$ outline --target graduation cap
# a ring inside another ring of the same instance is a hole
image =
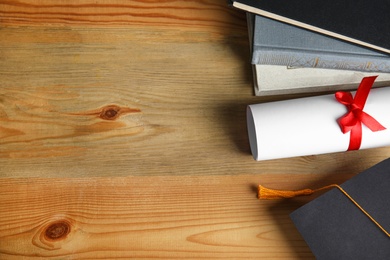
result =
[[[333,188],[290,214],[291,219],[317,259],[331,260],[336,259],[363,259],[390,260],[390,158],[358,174],[351,179],[340,185],[329,185]],[[259,186],[259,198],[293,197],[297,195],[308,195],[316,191],[308,189],[299,191],[284,191],[270,190]]]

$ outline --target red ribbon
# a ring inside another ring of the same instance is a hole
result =
[[[360,148],[362,137],[362,124],[366,125],[370,130],[374,132],[379,131],[387,129],[383,126],[371,116],[363,111],[364,106],[366,102],[368,95],[377,76],[373,76],[369,77],[364,77],[361,82],[353,99],[351,92],[342,92],[340,91],[335,93],[335,97],[337,101],[343,104],[347,107],[348,111],[345,115],[339,118],[338,121],[342,131],[344,134],[350,132],[350,141],[349,145],[348,150],[357,150]]]

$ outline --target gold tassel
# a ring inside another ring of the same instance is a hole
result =
[[[298,196],[307,196],[313,194],[315,191],[311,189],[296,190],[294,191],[282,190],[270,189],[265,187],[261,185],[259,185],[258,191],[258,195],[259,199],[275,199],[288,198],[292,198]]]
[[[261,185],[259,185],[258,190],[258,198],[261,199],[269,199],[269,200],[273,199],[292,198],[298,196],[306,196],[311,195],[316,192],[322,190],[331,188],[335,187],[338,188],[340,187],[336,184],[332,184],[320,188],[318,189],[305,189],[292,191],[286,190],[279,190],[267,188]]]

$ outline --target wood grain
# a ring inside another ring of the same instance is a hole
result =
[[[75,25],[79,24],[91,26],[102,25],[106,26],[125,25],[131,25],[178,26],[183,28],[192,27],[222,27],[242,25],[243,19],[243,13],[227,7],[227,1],[221,1],[210,0],[202,1],[185,1],[181,2],[169,0],[127,1],[112,0],[108,1],[101,0],[61,1],[39,0],[29,0],[17,1],[9,0],[0,2],[1,18],[2,24],[11,24],[58,25]]]
[[[206,258],[243,259],[314,259],[289,218],[288,214],[312,198],[293,199],[289,201],[258,201],[256,197],[256,186],[260,181],[266,186],[298,189],[304,187],[316,187],[333,182],[339,183],[352,176],[296,175],[284,175],[277,177],[273,175],[240,175],[221,178],[217,176],[159,177],[139,177],[52,179],[24,179],[0,180],[1,191],[0,196],[0,238],[4,243],[0,243],[0,259],[35,259],[40,257],[53,259],[88,259],[173,258],[198,259]],[[300,184],[291,184],[298,180]]]
[[[312,259],[311,253],[288,218],[288,214],[309,200],[309,198],[290,201],[260,202],[256,200],[254,187],[260,182],[273,187],[294,189],[319,186],[335,182],[339,183],[389,156],[390,148],[385,148],[257,162],[251,156],[246,132],[245,109],[248,104],[293,98],[298,96],[254,97],[245,14],[226,5],[226,0],[160,1],[114,1],[7,0],[0,3],[0,259],[86,259],[149,258]]]
[[[59,24],[49,25],[38,23],[29,14],[23,19],[16,15],[36,12],[37,18],[43,9],[57,17],[60,12],[74,14],[77,5],[71,1],[67,7],[55,1],[27,2],[4,1],[2,7],[2,16],[5,22],[0,32],[0,78],[0,161],[3,177],[58,177],[101,176],[203,174],[230,174],[266,172],[281,173],[327,173],[336,170],[352,169],[356,171],[362,170],[386,157],[389,151],[385,149],[344,154],[318,156],[254,163],[250,154],[246,131],[245,112],[246,105],[271,100],[253,97],[245,18],[243,14],[223,4],[210,1],[194,1],[183,5],[195,16],[202,16],[207,8],[207,19],[197,19],[206,25],[198,24],[189,28],[167,15],[174,25],[165,24],[158,20],[153,24],[146,25],[130,21],[126,25],[113,27],[91,26],[77,19],[77,25]],[[139,113],[124,113],[112,120],[90,115],[88,111],[100,111],[110,106],[139,110]],[[142,10],[151,8],[148,3],[133,2],[144,7],[133,11],[139,13],[139,20],[144,16]],[[91,13],[107,9],[85,3],[85,8]],[[168,1],[163,4],[177,4],[179,9],[169,8],[165,12],[176,13],[183,8],[179,2]],[[23,27],[8,17],[8,13],[17,20],[23,22]],[[9,8],[17,8],[18,12],[9,12]],[[153,10],[160,12],[162,8],[157,7]],[[215,20],[219,21],[220,26],[215,26]],[[355,164],[357,158],[362,164]]]

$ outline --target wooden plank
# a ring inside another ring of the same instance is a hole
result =
[[[216,1],[212,0],[200,1],[185,1],[180,3],[173,1],[119,1],[113,0],[109,1],[75,0],[65,1],[33,0],[13,1],[0,1],[1,24],[22,25],[26,24],[43,25],[77,25],[81,24],[91,26],[141,25],[195,27],[214,27],[236,26],[237,22],[241,28],[243,21],[244,13],[228,7],[226,1]]]
[[[255,198],[255,187],[259,181],[270,187],[296,189],[341,182],[389,156],[390,148],[255,162],[250,155],[246,131],[245,110],[248,104],[291,98],[285,96],[261,98],[253,96],[245,13],[229,8],[224,0],[212,1],[73,1],[25,0],[0,2],[0,259],[37,259],[200,258],[312,259],[311,253],[288,218],[288,214],[311,198],[260,202]]]
[[[29,16],[23,21],[27,26],[16,27],[8,24],[1,29],[0,46],[3,55],[0,61],[1,131],[1,141],[0,160],[3,167],[2,175],[15,177],[28,176],[87,176],[142,174],[149,173],[170,174],[180,167],[182,171],[193,171],[193,165],[204,159],[202,154],[194,154],[194,145],[205,145],[208,139],[220,140],[218,145],[212,145],[210,153],[216,153],[224,139],[221,134],[225,126],[220,123],[219,110],[230,103],[233,96],[227,98],[226,89],[241,81],[232,73],[243,64],[231,49],[229,44],[220,49],[226,38],[221,33],[223,25],[244,29],[230,44],[247,46],[245,24],[242,20],[239,24],[225,22],[233,13],[226,5],[218,5],[213,9],[217,18],[221,16],[220,27],[215,30],[213,17],[205,21],[206,26],[200,24],[190,27],[199,32],[189,31],[186,25],[182,30],[163,28],[160,20],[155,21],[156,27],[144,26],[130,20],[128,25],[112,28],[87,26],[81,22],[76,26],[42,26]],[[18,8],[19,12],[9,12],[17,19],[16,14],[36,12],[38,17],[41,12],[35,8],[48,10],[57,9],[53,13],[72,12],[62,5],[51,7],[41,4],[5,2],[2,11],[3,17],[8,17],[8,8]],[[139,109],[139,113],[122,113],[111,120],[97,116],[110,106],[114,106],[118,109]],[[233,64],[232,69],[217,71],[225,64]],[[166,19],[178,22],[175,28],[183,25],[166,13]],[[198,8],[197,14],[201,15],[208,6]],[[186,160],[190,165],[180,166],[182,160]],[[233,79],[228,87],[225,83],[227,78]],[[248,84],[247,92],[249,98],[252,90]],[[93,11],[95,6],[85,5]],[[231,109],[222,112],[225,116]],[[179,157],[187,153],[186,159]],[[217,117],[216,123],[209,124]],[[245,131],[240,138],[245,138]],[[178,10],[167,8],[173,12]],[[226,97],[219,100],[220,95]],[[204,4],[197,2],[196,6]]]
[[[214,13],[206,15],[210,20],[200,19],[208,25],[197,24],[189,28],[177,22],[173,27],[159,23],[144,25],[129,20],[127,25],[113,27],[91,26],[80,21],[75,25],[47,25],[38,23],[27,14],[25,20],[18,18],[17,14],[35,13],[38,17],[43,9],[57,14],[62,12],[74,14],[78,8],[72,5],[68,8],[62,5],[46,6],[49,2],[17,4],[3,1],[2,12],[3,21],[13,21],[7,14],[26,24],[19,26],[5,24],[0,31],[0,115],[0,163],[2,167],[1,175],[5,177],[53,177],[106,176],[185,174],[229,174],[266,172],[283,173],[327,173],[331,162],[337,170],[351,168],[360,171],[390,154],[388,149],[342,154],[297,158],[257,163],[251,158],[246,130],[245,109],[248,104],[273,100],[253,97],[247,35],[244,15],[238,23],[238,12],[233,12],[225,3],[214,6],[209,2],[191,2],[199,8],[190,9],[201,16],[205,8]],[[89,11],[106,9],[85,4]],[[100,116],[104,112],[115,113],[115,117]],[[8,12],[9,8],[20,8],[19,12]],[[178,13],[176,9],[168,9],[170,13]],[[355,159],[362,159],[358,166]],[[141,111],[128,113],[132,109]],[[202,6],[207,3],[214,7]],[[215,26],[216,18],[220,26]]]
[[[33,179],[0,179],[0,240],[0,259],[36,259],[37,257],[61,259],[176,258],[196,259],[207,258],[242,259],[313,259],[309,250],[290,220],[288,214],[314,197],[298,198],[287,201],[259,201],[256,197],[256,188],[259,183],[274,188],[296,189],[320,186],[331,183],[340,183],[353,175],[287,175],[192,176],[182,177],[163,176],[149,177],[85,178]]]

